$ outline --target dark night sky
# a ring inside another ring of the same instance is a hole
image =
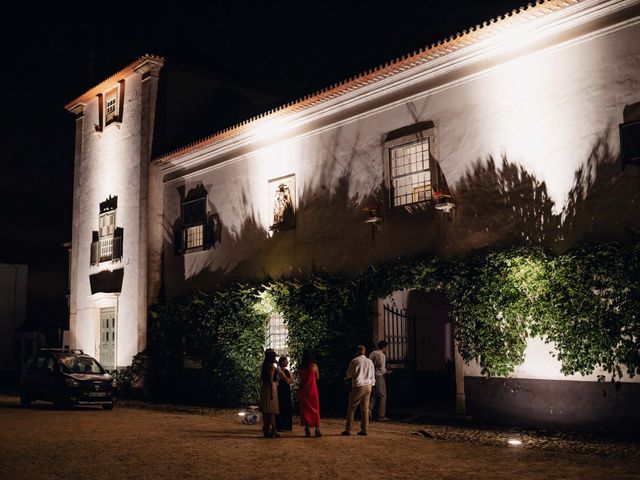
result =
[[[146,52],[206,70],[241,85],[269,94],[282,101],[292,100],[525,4],[525,0],[459,0],[373,3],[342,0],[343,2],[264,2],[254,5],[242,2],[211,2],[198,6],[173,1],[171,6],[132,7],[124,3],[83,2],[80,7],[68,2],[49,2],[40,6],[25,2],[4,19],[15,27],[0,32],[3,68],[1,79],[4,112],[0,132],[2,187],[0,191],[0,262],[29,264],[28,315],[47,321],[57,321],[66,317],[67,254],[62,244],[71,238],[74,121],[62,106]]]

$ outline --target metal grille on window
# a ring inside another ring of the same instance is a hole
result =
[[[105,261],[113,259],[113,237],[109,237],[105,238],[100,238],[100,262]]]
[[[101,215],[99,219],[99,249],[100,251],[99,258],[101,262],[113,259],[114,237],[116,220],[115,219],[115,211],[111,211]]]
[[[429,168],[429,140],[427,138],[410,143],[391,148],[389,152],[393,206],[407,205],[431,200],[431,174]]]
[[[267,347],[275,350],[277,356],[288,356],[288,329],[282,316],[278,314],[272,314],[269,320],[269,325],[267,343]]]
[[[195,226],[186,228],[185,231],[186,249],[201,247],[203,244],[203,225],[197,225]]]

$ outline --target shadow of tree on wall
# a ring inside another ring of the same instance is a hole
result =
[[[370,265],[392,261],[400,251],[403,256],[437,254],[443,257],[463,256],[475,250],[502,248],[515,245],[539,245],[560,253],[577,243],[605,239],[623,242],[634,240],[640,228],[640,217],[637,213],[640,200],[640,168],[621,169],[618,156],[612,151],[606,132],[595,141],[583,166],[575,173],[574,183],[563,211],[556,212],[545,183],[507,157],[478,159],[452,190],[458,208],[451,220],[432,207],[411,211],[387,208],[388,192],[377,179],[369,189],[362,188],[362,178],[354,178],[354,159],[364,154],[355,147],[359,140],[354,140],[348,155],[337,155],[339,141],[337,135],[325,148],[322,172],[305,184],[296,210],[296,228],[270,234],[258,217],[246,186],[237,213],[243,221],[233,231],[222,217],[221,243],[214,249],[204,252],[176,256],[171,245],[165,245],[167,271],[165,275],[170,297],[188,290],[213,290],[231,282],[249,279],[276,278],[314,271],[325,271],[346,276],[362,271]],[[381,230],[376,234],[366,222],[365,206],[378,204],[385,219]],[[371,159],[372,168],[379,168],[380,162]],[[209,202],[209,212],[216,212],[215,205]],[[165,241],[172,236],[167,232]]]
[[[457,206],[456,219],[446,233],[446,248],[456,254],[463,254],[472,250],[488,247],[502,247],[521,243],[543,244],[556,234],[559,227],[559,217],[553,214],[554,203],[548,195],[545,183],[539,181],[522,167],[510,162],[504,155],[498,164],[492,156],[485,161],[477,161],[461,180],[454,191]]]
[[[614,240],[624,243],[636,241],[640,235],[640,168],[634,167],[622,170],[619,157],[612,152],[610,144],[603,135],[594,145],[586,163],[576,172],[574,185],[569,195],[566,211],[567,215],[562,225],[562,251],[573,244],[587,241]]]
[[[237,231],[230,229],[222,219],[218,228],[218,243],[209,250],[189,252],[177,252],[173,244],[176,232],[182,228],[182,222],[179,217],[172,222],[165,215],[164,220],[164,262],[163,283],[165,292],[171,297],[189,291],[212,291],[227,283],[248,278],[234,274],[233,270],[239,259],[252,257],[259,254],[259,250],[269,238],[268,232],[260,225],[255,215],[250,210],[251,205],[246,196],[242,194],[242,212],[243,222]],[[217,215],[218,208],[208,197],[207,202],[207,211],[209,215]],[[177,186],[181,201],[184,197],[185,185]]]
[[[480,248],[500,248],[515,245],[539,245],[559,253],[578,243],[603,240],[616,241],[626,243],[637,237],[640,219],[637,214],[640,198],[640,169],[621,169],[619,158],[612,150],[606,132],[596,140],[585,163],[576,171],[573,185],[569,193],[567,203],[559,213],[554,210],[555,204],[548,194],[546,185],[521,166],[511,162],[504,156],[497,163],[492,156],[485,161],[478,160],[457,185],[454,193],[458,206],[456,220],[446,232],[446,239],[443,244],[451,255],[463,255]]]
[[[358,137],[350,140],[348,158],[336,154],[337,148],[343,148],[337,134],[325,144],[322,172],[307,179],[298,197],[295,229],[270,232],[257,214],[247,181],[237,187],[242,189],[241,200],[234,208],[241,223],[235,229],[228,226],[234,223],[222,217],[221,242],[215,251],[176,255],[169,241],[176,225],[165,217],[165,249],[166,255],[164,276],[167,293],[171,296],[191,290],[214,290],[219,287],[240,280],[287,276],[297,273],[336,268],[340,272],[347,272],[358,258],[357,265],[369,262],[367,248],[352,252],[354,244],[359,247],[373,245],[374,240],[370,226],[363,221],[368,217],[362,210],[370,203],[382,204],[381,189],[378,183],[366,193],[354,192],[353,172],[351,167],[355,156],[371,153],[357,148]],[[215,205],[209,201],[209,211],[216,211]]]
[[[246,186],[242,195],[238,213],[243,220],[239,227],[233,230],[228,227],[228,223],[222,218],[221,243],[217,250],[186,255],[206,256],[202,261],[175,254],[166,242],[171,236],[170,230],[174,228],[166,218],[165,249],[169,256],[166,262],[165,282],[170,296],[188,291],[203,290],[214,290],[226,284],[247,279],[263,279],[325,269],[346,272],[356,264],[367,264],[369,255],[366,248],[374,243],[370,226],[363,222],[367,217],[363,210],[370,203],[382,204],[381,187],[377,186],[365,194],[351,193],[353,182],[351,160],[340,159],[334,154],[338,141],[335,137],[334,144],[325,149],[327,158],[323,162],[325,169],[305,184],[296,209],[296,228],[270,233],[257,216]],[[198,271],[191,274],[193,264],[199,264]],[[354,156],[360,153],[353,146],[350,155]],[[184,279],[183,285],[178,285],[176,279]],[[364,247],[354,252],[353,246]],[[209,210],[216,210],[210,201]]]

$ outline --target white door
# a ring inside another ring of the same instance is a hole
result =
[[[115,340],[116,336],[115,317],[115,308],[104,308],[100,310],[100,351],[99,360],[103,367],[108,370],[114,370],[116,365],[115,358]]]

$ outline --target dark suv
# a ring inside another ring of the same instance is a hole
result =
[[[41,400],[54,402],[58,407],[65,407],[73,405],[99,405],[108,410],[112,409],[116,400],[116,385],[114,380],[93,357],[85,354],[80,350],[56,349],[41,349],[35,357],[31,358],[21,373],[19,389],[21,406],[28,407],[33,400]]]

